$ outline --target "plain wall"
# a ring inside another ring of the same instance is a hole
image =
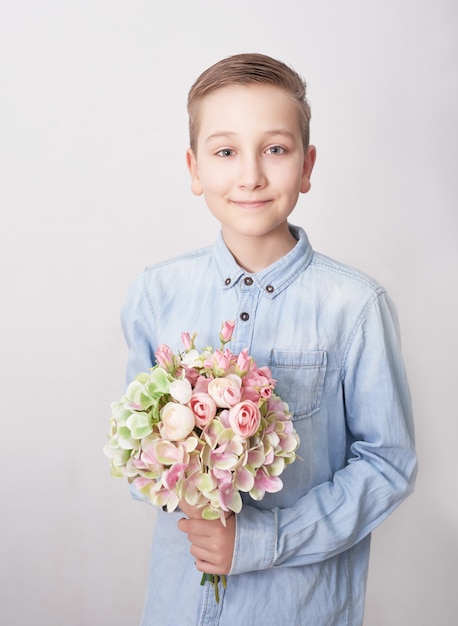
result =
[[[260,51],[288,62],[307,79],[312,110],[312,140],[319,151],[310,194],[301,197],[291,221],[306,228],[315,249],[365,270],[385,285],[397,304],[415,411],[420,470],[416,493],[374,533],[365,626],[453,626],[458,612],[457,365],[458,276],[457,155],[457,3],[450,0],[246,1],[74,0],[9,0],[0,6],[0,172],[2,304],[1,335],[1,442],[0,625],[5,626],[132,626],[140,620],[154,509],[131,500],[125,482],[111,477],[103,452],[112,402],[123,392],[126,352],[118,314],[131,279],[148,263],[212,242],[219,228],[200,198],[192,197],[184,156],[187,145],[186,93],[193,81],[208,65],[233,52]]]

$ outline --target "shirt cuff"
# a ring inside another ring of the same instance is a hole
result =
[[[233,559],[229,575],[267,569],[273,566],[275,558],[277,543],[277,517],[275,511],[258,509],[248,506],[243,506],[242,511],[236,515],[236,530]]]

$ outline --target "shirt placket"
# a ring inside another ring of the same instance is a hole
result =
[[[249,275],[244,275],[237,286],[239,291],[238,304],[236,315],[236,324],[234,338],[231,348],[234,352],[239,352],[245,348],[251,349],[256,313],[259,297],[259,290],[256,285],[253,278]]]
[[[208,583],[205,583],[204,594],[204,601],[202,610],[198,624],[198,626],[216,626],[219,622],[223,606],[225,590],[221,583],[219,587],[220,601],[216,602],[213,586]]]

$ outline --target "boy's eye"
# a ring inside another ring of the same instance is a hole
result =
[[[286,153],[286,149],[281,146],[270,146],[266,151],[267,153],[275,155],[280,155]]]
[[[223,150],[219,150],[216,154],[218,156],[225,157],[229,157],[233,155],[234,153],[234,151],[230,149],[221,149]]]

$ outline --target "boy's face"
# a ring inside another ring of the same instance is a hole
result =
[[[310,189],[310,178],[315,158],[315,149],[311,145],[304,154],[299,116],[298,104],[283,90],[274,86],[251,84],[247,85],[233,85],[221,88],[204,97],[199,108],[199,130],[197,138],[197,155],[189,149],[187,158],[192,180],[192,191],[197,195],[203,194],[210,210],[221,223],[223,234],[227,243],[244,238],[286,237],[288,232],[287,219],[295,206],[300,192],[305,193]]]

